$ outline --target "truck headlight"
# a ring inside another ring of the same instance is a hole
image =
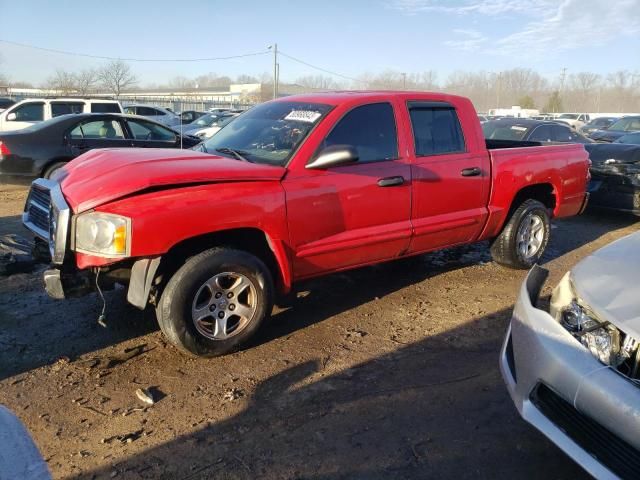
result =
[[[129,218],[117,215],[97,212],[91,212],[79,215],[76,219],[75,228],[75,250],[79,252],[108,257],[125,257],[129,255],[131,239],[131,221]]]

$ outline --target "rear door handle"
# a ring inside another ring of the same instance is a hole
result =
[[[461,171],[461,175],[465,177],[478,176],[480,176],[482,172],[480,168],[478,167],[472,167],[470,168],[466,168],[462,170]]]
[[[391,176],[393,177],[389,177],[383,178],[378,180],[377,184],[381,187],[397,186],[405,184],[404,183],[404,178],[401,176]]]

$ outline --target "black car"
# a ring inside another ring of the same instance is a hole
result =
[[[554,122],[519,118],[504,118],[502,119],[488,121],[482,124],[482,128],[485,138],[489,140],[497,140],[550,143],[591,143],[593,142],[567,125]]]
[[[622,136],[632,132],[640,131],[640,116],[627,116],[622,118],[621,118],[615,122],[605,130],[598,130],[593,132],[590,136],[594,141],[605,143],[609,143],[613,142]]]
[[[38,177],[50,178],[55,171],[74,158],[89,150],[99,148],[127,147],[168,148],[190,148],[201,142],[199,138],[187,135],[180,135],[164,125],[141,117],[115,114],[99,114],[84,113],[59,116],[24,129],[0,133],[0,181],[21,183]]]
[[[613,209],[640,215],[640,145],[611,143],[607,144],[594,143],[585,146],[592,163],[590,168],[591,180],[588,189],[590,195],[589,206]]]
[[[599,117],[592,120],[579,129],[580,132],[585,135],[588,136],[592,133],[598,130],[606,130],[614,123],[620,118],[618,117]]]
[[[188,124],[192,122],[206,114],[206,112],[187,110],[189,111],[184,111],[179,114],[181,121],[182,124]]]

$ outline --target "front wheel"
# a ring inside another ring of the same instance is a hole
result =
[[[500,234],[491,245],[491,253],[494,260],[499,263],[514,268],[527,269],[537,263],[543,254],[549,241],[550,229],[550,218],[547,208],[537,200],[530,199],[523,202],[514,212]]]
[[[246,252],[225,248],[214,248],[192,257],[172,276],[162,294],[156,310],[159,325],[169,341],[182,350],[198,356],[210,357],[226,354],[238,348],[254,334],[265,319],[271,313],[274,289],[271,273],[260,259]]]

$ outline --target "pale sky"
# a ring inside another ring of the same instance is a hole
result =
[[[640,72],[640,0],[353,0],[291,1],[145,0],[131,1],[111,0],[107,2],[0,0],[0,40],[85,54],[126,58],[194,58],[230,56],[263,51],[274,42],[286,53],[308,63],[351,77],[367,72],[373,73],[388,69],[404,72],[436,70],[440,81],[455,70],[498,71],[516,67],[532,68],[550,79],[557,78],[564,66],[568,73],[583,71],[606,73],[621,69]],[[75,70],[102,65],[103,60],[49,53],[0,42],[0,71],[14,81],[25,80],[39,85],[58,68]],[[130,62],[141,83],[163,83],[177,75],[193,77],[211,72],[233,76],[243,73],[258,75],[272,70],[272,55],[267,54],[240,59],[185,63]],[[323,73],[282,56],[281,61],[281,81],[292,81],[299,76]]]

